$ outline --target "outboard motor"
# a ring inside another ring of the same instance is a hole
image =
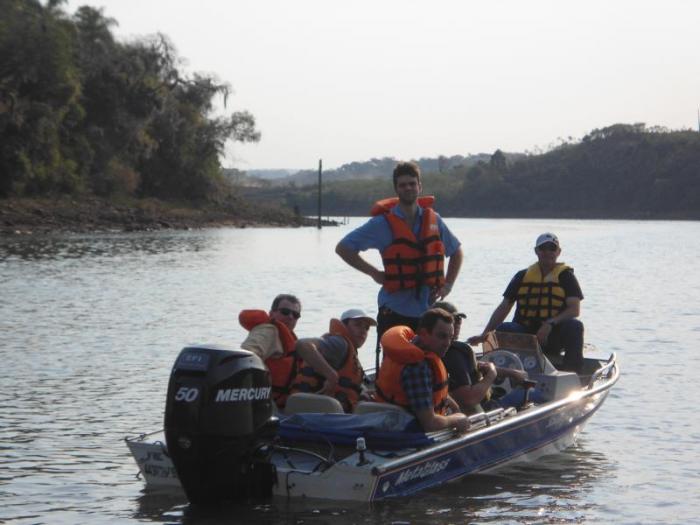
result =
[[[186,347],[180,353],[171,372],[166,404],[164,429],[167,447],[182,485],[190,502],[196,503],[270,496],[276,477],[274,466],[256,454],[256,448],[276,434],[278,421],[273,413],[269,373],[259,358],[250,352],[208,345]]]

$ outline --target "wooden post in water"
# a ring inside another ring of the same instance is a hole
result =
[[[322,213],[322,159],[319,159],[318,178],[318,219],[317,228],[320,229],[322,228],[322,217],[321,219]]]

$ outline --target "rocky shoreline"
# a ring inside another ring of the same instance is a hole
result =
[[[196,229],[210,227],[296,227],[317,225],[315,220],[297,216],[282,208],[266,208],[249,206],[244,203],[230,203],[226,205],[209,205],[197,207],[187,204],[177,204],[152,199],[115,201],[91,197],[66,197],[31,199],[27,198],[0,199],[0,235],[26,235],[59,232],[114,232],[149,231],[171,229]]]

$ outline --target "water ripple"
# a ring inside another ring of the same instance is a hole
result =
[[[122,523],[137,522],[198,524],[243,523],[291,524],[574,523],[698,523],[694,504],[700,491],[700,476],[696,466],[700,427],[693,402],[700,393],[696,376],[700,360],[695,344],[700,327],[700,284],[695,267],[700,251],[700,225],[691,222],[450,220],[450,227],[468,247],[464,268],[451,297],[468,312],[464,334],[479,332],[514,271],[529,264],[531,241],[540,231],[554,229],[565,242],[564,260],[573,263],[584,290],[583,315],[588,340],[604,352],[616,351],[624,374],[603,407],[589,423],[576,446],[562,454],[493,474],[474,476],[413,497],[371,505],[332,502],[276,500],[258,505],[230,505],[204,510],[188,506],[182,495],[145,492],[122,438],[161,428],[169,370],[180,348],[189,343],[206,341],[235,345],[245,336],[235,317],[242,307],[267,308],[272,297],[283,290],[300,295],[304,307],[297,331],[302,335],[321,335],[329,317],[355,305],[376,313],[376,285],[369,279],[347,268],[332,251],[349,226],[335,229],[259,229],[0,238],[0,317],[2,374],[0,378],[0,521],[22,524]],[[371,344],[360,351],[364,363],[373,363]],[[682,245],[687,253],[671,262],[666,258]]]

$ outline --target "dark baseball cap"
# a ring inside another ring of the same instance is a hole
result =
[[[433,304],[433,308],[440,308],[446,311],[451,314],[455,317],[458,317],[464,319],[468,316],[462,312],[458,312],[456,307],[450,302],[444,301],[440,301]]]

